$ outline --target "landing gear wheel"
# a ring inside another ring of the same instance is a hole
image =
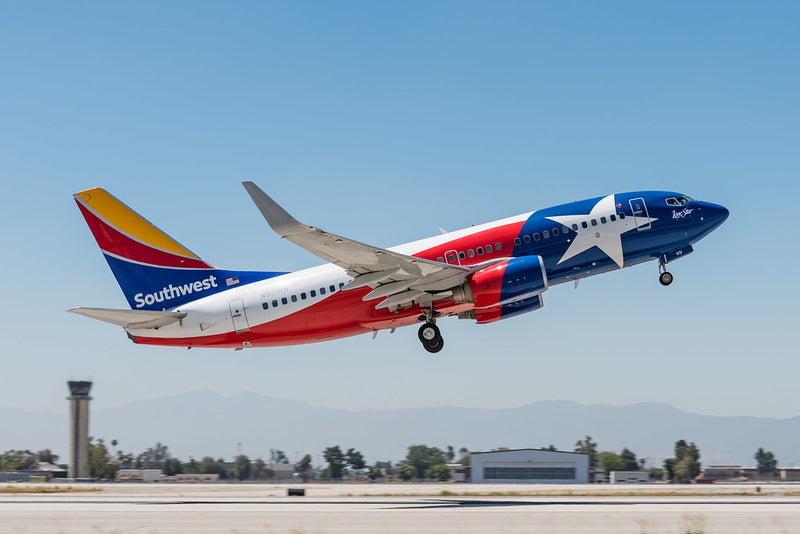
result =
[[[418,336],[426,351],[433,353],[438,353],[443,347],[444,343],[439,328],[432,322],[425,322],[420,328],[418,332]]]
[[[674,279],[672,274],[666,271],[663,272],[659,274],[659,281],[661,285],[666,286],[670,285],[673,282],[673,278]]]
[[[433,342],[436,338],[440,338],[441,336],[439,328],[432,322],[428,322],[423,324],[420,328],[418,332],[418,336],[420,340],[423,344],[427,344]]]
[[[430,353],[437,353],[443,349],[444,343],[443,339],[440,335],[431,342],[423,344],[424,348]]]

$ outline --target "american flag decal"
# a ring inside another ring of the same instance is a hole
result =
[[[233,277],[226,278],[225,282],[227,287],[228,286],[235,285],[239,283],[239,276],[235,276]]]

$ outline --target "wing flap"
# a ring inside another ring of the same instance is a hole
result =
[[[79,307],[69,309],[66,311],[121,326],[125,328],[135,328],[140,329],[157,328],[177,322],[186,317],[187,313],[183,312],[172,312],[118,309],[94,308],[90,308]]]

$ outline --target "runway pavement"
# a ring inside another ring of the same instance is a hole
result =
[[[91,493],[34,494],[0,494],[0,532],[7,533],[281,533],[306,534],[357,533],[556,533],[707,534],[718,533],[787,534],[800,532],[800,496],[787,495],[800,487],[764,487],[756,495],[754,486],[654,486],[562,486],[380,485],[306,485],[306,497],[286,497],[287,486],[244,484],[190,485],[166,484],[96,484],[102,491]],[[453,493],[484,493],[480,495],[440,496],[441,491]],[[635,490],[648,490],[652,495],[622,495]],[[557,495],[566,490],[574,495]],[[703,490],[704,495],[691,494]]]

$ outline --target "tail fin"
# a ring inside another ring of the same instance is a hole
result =
[[[74,197],[79,208],[116,278],[132,309],[151,310],[165,310],[225,290],[234,285],[246,284],[272,277],[283,273],[220,270],[214,268],[102,188],[94,188],[76,193]]]

